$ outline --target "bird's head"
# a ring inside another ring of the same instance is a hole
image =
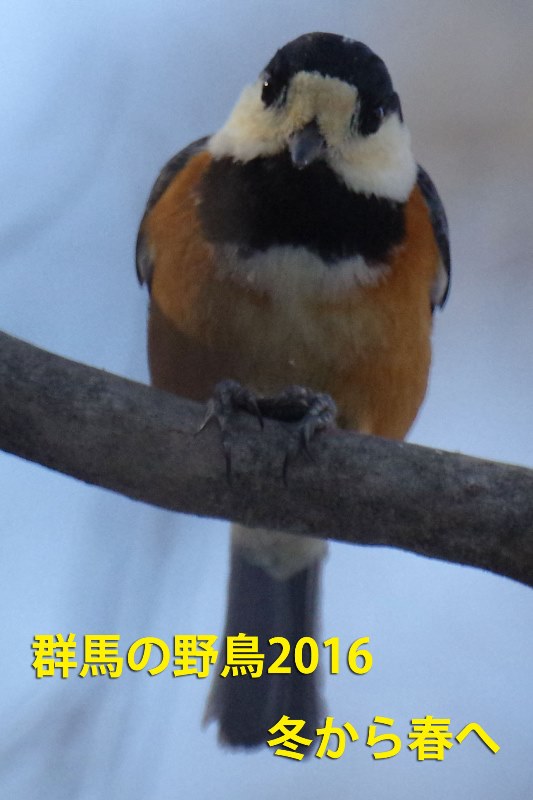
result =
[[[209,148],[215,158],[229,157],[242,162],[288,154],[295,170],[303,170],[319,160],[324,160],[345,184],[354,191],[386,197],[402,202],[406,200],[416,180],[416,164],[411,152],[409,133],[403,121],[400,102],[384,62],[363,43],[330,33],[311,33],[295,39],[277,51],[255,83],[245,88],[225,125],[210,141]]]

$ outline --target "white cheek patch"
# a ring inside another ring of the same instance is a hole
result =
[[[355,191],[387,198],[404,203],[408,198],[416,181],[417,167],[411,148],[409,131],[396,114],[391,114],[382,124],[377,132],[366,137],[358,136],[346,138],[340,146],[331,150],[329,156],[329,163],[349,188]]]
[[[391,269],[387,264],[369,265],[360,255],[339,260],[333,264],[326,264],[321,257],[311,252],[302,246],[274,246],[265,251],[259,251],[246,258],[239,255],[237,245],[216,245],[215,250],[215,261],[218,275],[222,278],[229,278],[242,286],[261,292],[265,292],[277,302],[291,304],[297,299],[311,298],[316,297],[333,300],[358,286],[375,286],[385,279]]]
[[[215,158],[231,157],[238,161],[246,162],[258,157],[275,155],[283,150],[286,146],[286,135],[283,127],[279,125],[278,112],[274,109],[266,109],[261,99],[262,80],[259,80],[254,84],[245,88],[227,121],[220,131],[213,135],[208,143],[207,148]]]

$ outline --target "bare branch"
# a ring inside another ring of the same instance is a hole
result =
[[[233,449],[233,481],[228,486],[218,430],[215,424],[195,436],[205,407],[54,355],[0,333],[0,448],[95,485],[168,509],[238,521],[249,525],[328,537],[342,541],[396,547],[448,561],[481,567],[533,586],[533,470],[337,430],[319,436],[312,445],[317,461],[298,458],[290,467],[288,488],[280,478],[287,434],[282,425],[267,421],[262,433],[255,420],[243,415]]]

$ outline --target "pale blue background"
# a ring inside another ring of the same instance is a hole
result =
[[[454,283],[448,307],[437,319],[431,391],[410,439],[421,443],[533,466],[533,264],[533,106],[531,99],[533,8],[530,2],[390,0],[317,2],[300,0],[80,1],[3,0],[0,33],[0,232],[2,261],[1,328],[56,352],[145,382],[145,296],[133,277],[133,245],[145,198],[160,165],[181,146],[219,127],[239,93],[285,41],[308,30],[331,30],[364,40],[386,59],[400,93],[417,156],[431,172],[447,204],[452,232]],[[471,721],[479,721],[502,747],[495,757],[472,737],[448,752],[443,763],[418,763],[406,746],[395,759],[377,763],[360,740],[338,761],[285,762],[268,752],[239,756],[217,748],[214,730],[199,727],[208,681],[129,675],[112,682],[105,678],[36,681],[31,668],[31,639],[36,632],[120,633],[126,643],[139,636],[221,632],[226,574],[226,524],[171,515],[86,486],[4,454],[0,457],[0,536],[2,623],[0,794],[1,798],[120,799],[371,797],[380,800],[471,798],[521,800],[532,795],[532,655],[533,594],[527,588],[496,576],[388,550],[334,545],[328,564],[324,589],[323,633],[346,642],[369,634],[375,664],[369,675],[356,678],[345,669],[327,680],[328,705],[338,724],[351,721],[363,736],[374,715],[395,717],[395,731],[406,738],[411,716],[450,716],[454,733]]]

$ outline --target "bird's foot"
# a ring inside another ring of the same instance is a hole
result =
[[[310,444],[315,435],[319,432],[334,425],[337,412],[336,404],[330,395],[316,392],[306,387],[296,386],[290,386],[277,395],[272,397],[259,398],[256,402],[263,417],[274,419],[290,425],[290,434],[283,464],[283,481],[287,484],[289,462],[303,450],[309,459],[313,460]]]
[[[230,422],[233,416],[240,411],[246,411],[257,418],[262,429],[263,427],[263,417],[259,407],[259,400],[253,391],[233,380],[225,380],[216,384],[212,396],[207,403],[206,414],[202,423],[198,429],[197,433],[201,432],[214,418],[217,422],[222,433],[222,443],[226,465],[226,472],[229,483],[231,481],[231,446],[229,434]]]
[[[289,433],[282,471],[284,483],[287,484],[289,463],[302,451],[312,460],[310,444],[316,434],[334,424],[337,411],[334,401],[328,394],[316,392],[308,388],[299,386],[290,386],[275,396],[259,397],[253,391],[233,380],[224,380],[216,385],[213,394],[207,405],[206,414],[198,432],[202,431],[214,418],[217,422],[221,431],[227,478],[231,482],[232,463],[231,458],[231,440],[230,433],[232,417],[241,410],[256,416],[262,428],[264,417],[285,423],[289,429]]]

